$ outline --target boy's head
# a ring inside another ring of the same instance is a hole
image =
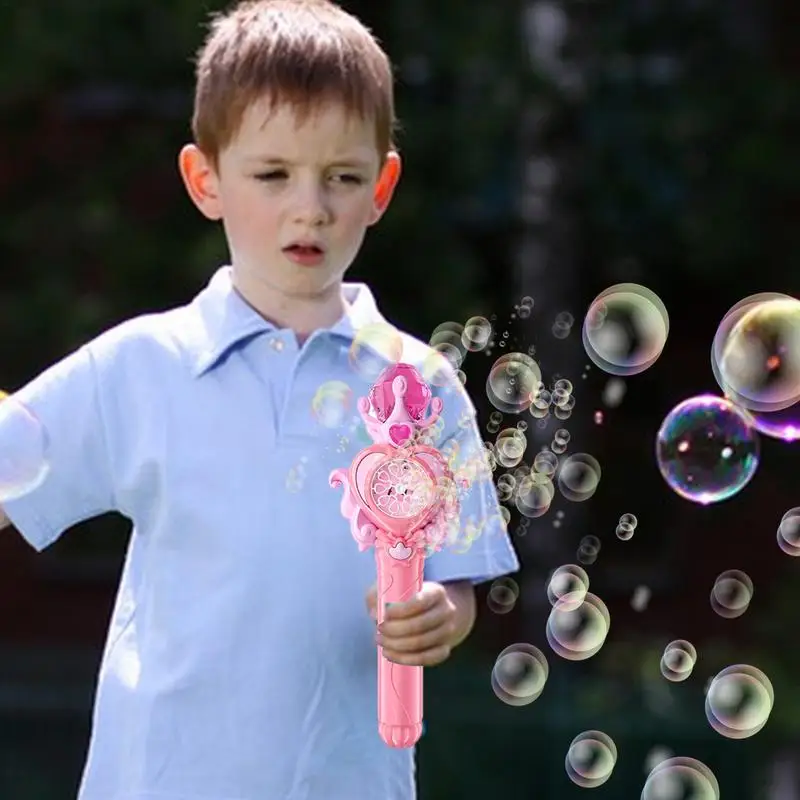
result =
[[[388,205],[401,169],[394,141],[395,128],[392,63],[365,26],[329,0],[247,0],[213,19],[209,34],[197,56],[195,103],[192,124],[195,143],[182,149],[178,165],[192,200],[208,218],[223,221],[235,271],[253,285],[262,283],[283,294],[318,294],[337,285],[358,251],[367,227],[377,222]],[[325,258],[309,267],[283,249],[297,242],[321,244]]]

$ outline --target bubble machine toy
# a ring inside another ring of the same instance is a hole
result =
[[[361,552],[374,545],[377,571],[378,624],[383,623],[385,603],[408,601],[422,589],[424,560],[432,551],[440,550],[450,525],[458,518],[459,505],[452,474],[444,457],[431,443],[431,428],[440,418],[444,401],[432,397],[431,389],[413,365],[399,363],[384,369],[366,396],[358,400],[358,411],[374,444],[361,450],[354,458],[348,470],[340,467],[331,473],[329,481],[332,488],[344,487],[341,509]],[[389,662],[378,647],[378,734],[389,747],[411,748],[421,738],[423,718],[423,668]]]

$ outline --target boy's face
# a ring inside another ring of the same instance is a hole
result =
[[[283,295],[313,297],[337,286],[358,252],[368,226],[378,221],[387,207],[399,175],[399,156],[392,152],[382,172],[373,123],[350,117],[337,105],[326,106],[299,126],[291,106],[279,106],[274,111],[264,102],[247,108],[236,138],[219,155],[216,172],[197,149],[187,145],[181,155],[181,170],[193,201],[208,218],[222,219],[235,270],[249,285],[261,285]],[[314,242],[323,249],[323,258],[313,265],[299,264],[283,249],[297,242]]]

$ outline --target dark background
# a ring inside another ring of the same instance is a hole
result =
[[[797,564],[777,548],[774,535],[784,511],[800,504],[798,447],[763,439],[760,472],[739,496],[705,509],[674,496],[656,471],[653,437],[666,413],[688,395],[717,390],[708,358],[715,329],[732,304],[759,291],[800,294],[800,162],[794,153],[800,130],[800,8],[791,0],[586,0],[539,2],[464,0],[344,0],[381,38],[397,68],[404,176],[392,209],[370,236],[350,277],[370,281],[388,318],[426,340],[438,324],[484,314],[522,350],[534,343],[546,381],[557,372],[576,384],[570,451],[590,451],[604,467],[601,488],[590,502],[574,505],[561,498],[520,537],[515,515],[510,526],[522,563],[518,605],[507,615],[492,613],[482,586],[476,632],[445,666],[426,672],[426,733],[418,748],[421,800],[510,797],[562,800],[583,795],[566,777],[563,758],[574,735],[592,727],[609,733],[620,752],[614,775],[591,796],[616,800],[639,797],[647,754],[655,745],[705,762],[717,775],[725,800],[795,800],[800,799]],[[187,302],[227,258],[221,230],[206,223],[187,199],[177,173],[176,154],[190,134],[192,63],[207,13],[224,5],[183,0],[33,0],[0,5],[0,203],[0,325],[0,385],[11,392],[86,340],[126,317]],[[125,523],[111,516],[85,523],[38,556],[13,532],[0,537],[0,799],[52,800],[74,799],[87,744],[94,681],[128,533]],[[627,381],[627,395],[599,427],[592,422],[607,378],[583,355],[579,327],[591,299],[609,284],[638,281],[659,294],[671,314],[667,349],[650,370]],[[547,647],[545,578],[556,565],[575,561],[576,542],[590,532],[604,542],[590,579],[611,612],[612,628],[603,650],[585,663],[564,662]],[[723,740],[704,720],[702,687],[720,667],[736,662],[759,666],[773,682],[776,705],[766,728],[748,741]],[[489,678],[496,654],[513,642],[532,642],[548,655],[551,676],[542,697],[528,707],[508,708],[492,694]],[[714,578],[725,569],[744,569],[756,588],[749,612],[735,621],[713,614],[707,599]],[[657,671],[660,652],[674,637],[692,640],[700,658],[687,682],[669,685]],[[462,369],[484,425],[491,410],[483,389],[492,358],[470,353]],[[640,526],[630,542],[616,540],[613,527],[622,512],[636,513]],[[577,320],[566,340],[552,337],[552,321],[563,310]],[[631,610],[630,595],[640,583],[653,591],[646,611]],[[537,303],[529,320],[510,319],[523,294]]]

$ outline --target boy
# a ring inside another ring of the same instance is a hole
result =
[[[414,751],[388,748],[377,735],[374,560],[360,552],[339,512],[340,494],[327,484],[331,468],[348,465],[361,444],[337,448],[337,435],[314,421],[311,402],[321,385],[334,379],[348,383],[355,397],[366,395],[371,382],[352,368],[353,347],[367,326],[383,321],[367,286],[342,282],[366,232],[386,211],[401,171],[392,140],[394,121],[391,66],[385,54],[360,22],[326,0],[263,0],[240,5],[215,20],[198,58],[193,141],[180,152],[179,168],[191,199],[206,217],[223,224],[232,259],[188,305],[128,321],[107,331],[40,375],[15,395],[40,420],[49,438],[50,473],[41,486],[4,507],[8,519],[38,551],[80,520],[113,510],[131,519],[133,530],[99,672],[92,736],[78,800],[411,800],[414,796]],[[473,585],[519,568],[500,519],[491,480],[477,480],[462,503],[462,525],[489,520],[472,546],[443,550],[427,558],[423,593],[388,613],[381,634],[385,655],[400,663],[434,666],[468,635],[476,614]],[[472,405],[454,376],[444,391],[444,442],[471,453],[482,453]],[[421,366],[430,349],[400,333],[404,360]],[[286,480],[303,466],[303,484]]]

